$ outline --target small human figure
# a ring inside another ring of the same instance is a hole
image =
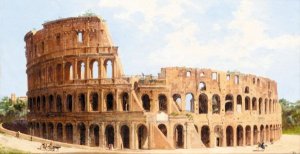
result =
[[[19,139],[20,131],[17,131],[16,135],[17,139],[18,137]]]

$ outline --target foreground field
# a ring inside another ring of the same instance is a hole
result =
[[[266,150],[262,151],[257,151],[256,146],[238,147],[220,147],[216,148],[196,149],[191,149],[185,150],[187,149],[169,150],[131,150],[119,151],[117,150],[111,151],[105,150],[107,151],[99,151],[99,149],[91,148],[87,147],[86,149],[72,148],[62,147],[59,151],[59,153],[191,153],[195,154],[202,153],[300,153],[300,135],[283,135],[280,141],[276,142],[273,144],[267,144]],[[18,153],[22,151],[26,153],[58,153],[56,152],[39,150],[38,147],[40,147],[41,143],[21,139],[11,136],[3,134],[0,134],[0,153],[7,153],[10,149],[14,152]]]

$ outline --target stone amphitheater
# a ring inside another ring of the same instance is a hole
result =
[[[28,89],[28,125],[31,135],[62,142],[104,148],[112,147],[116,149],[182,149],[239,146],[250,146],[262,142],[272,142],[280,139],[282,133],[281,124],[281,107],[278,101],[277,86],[276,82],[270,79],[254,75],[237,72],[221,71],[209,69],[178,67],[170,67],[162,68],[158,76],[146,75],[126,76],[123,71],[121,62],[118,53],[118,47],[113,44],[105,20],[96,16],[85,16],[60,19],[44,23],[41,30],[28,32],[25,36],[27,65]]]

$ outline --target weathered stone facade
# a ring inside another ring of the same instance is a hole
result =
[[[106,148],[110,144],[119,149],[125,148],[134,149],[157,149],[194,148],[224,146],[241,146],[252,145],[262,141],[278,140],[281,135],[281,108],[278,102],[276,82],[266,78],[235,72],[225,72],[208,69],[203,69],[180,67],[173,67],[163,68],[157,77],[149,75],[126,77],[123,72],[121,63],[118,54],[118,47],[114,46],[109,35],[108,29],[104,20],[98,17],[78,17],[57,20],[45,23],[42,30],[29,32],[25,35],[28,83],[28,106],[30,111],[28,117],[30,131],[32,135],[64,142]]]

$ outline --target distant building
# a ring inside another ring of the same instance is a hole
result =
[[[17,102],[17,100],[20,100],[25,102],[26,100],[27,102],[27,96],[21,96],[17,97],[15,93],[12,93],[10,99],[11,100],[13,104]]]

